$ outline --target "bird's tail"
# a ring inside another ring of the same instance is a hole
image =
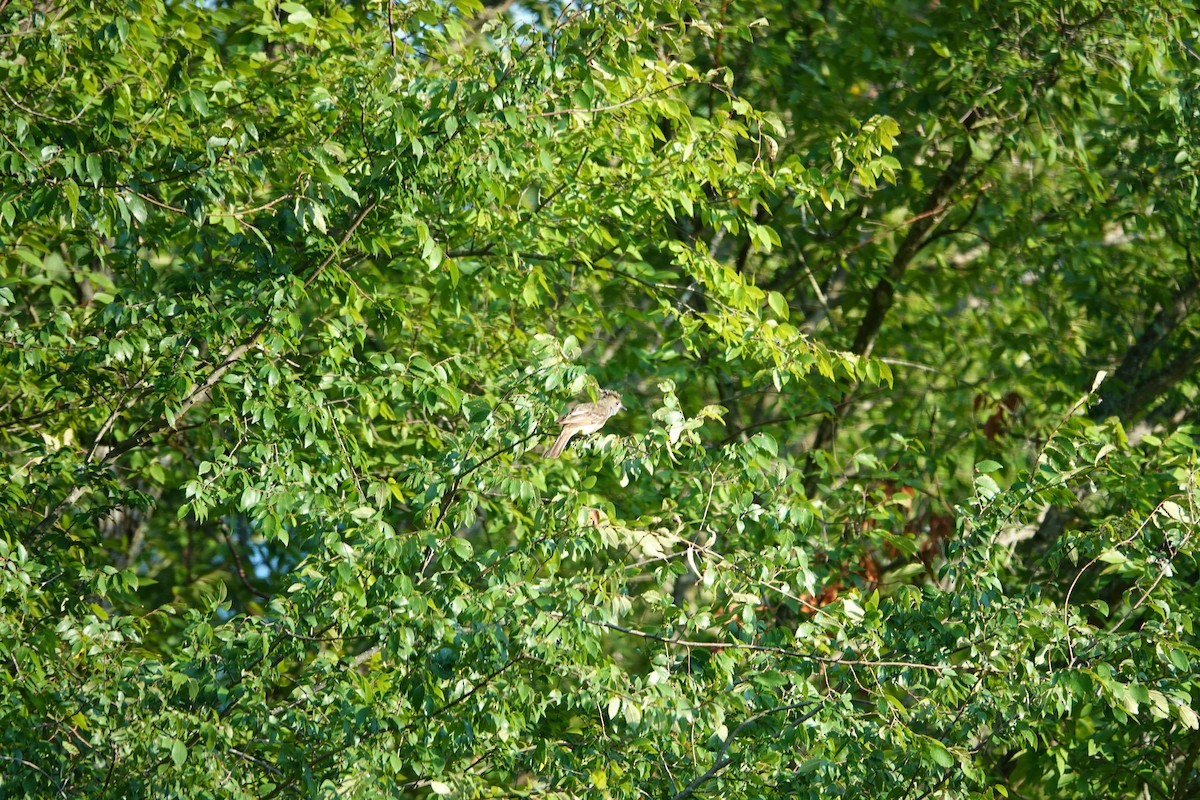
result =
[[[555,458],[559,457],[573,435],[575,431],[569,428],[564,428],[554,443],[545,453],[545,458]]]

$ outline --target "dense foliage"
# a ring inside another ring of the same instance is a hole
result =
[[[1185,2],[853,0],[517,2],[0,0],[0,680],[0,796],[192,797],[1189,797],[1200,793],[1197,487],[1200,16]],[[541,457],[561,410],[605,388],[620,391],[628,410],[554,460]]]

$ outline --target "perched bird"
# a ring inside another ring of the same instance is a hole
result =
[[[602,390],[596,402],[577,405],[558,419],[555,423],[562,426],[562,430],[555,442],[545,453],[546,458],[554,458],[560,456],[572,437],[578,434],[591,434],[601,429],[609,418],[624,408],[619,393],[609,390]]]

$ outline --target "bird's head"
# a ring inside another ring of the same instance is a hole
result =
[[[600,398],[607,401],[615,401],[617,410],[624,410],[624,406],[622,402],[621,395],[615,391],[606,389],[601,391]]]

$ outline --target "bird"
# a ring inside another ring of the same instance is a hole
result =
[[[600,392],[599,399],[595,402],[577,405],[556,420],[556,424],[561,425],[562,430],[554,443],[545,453],[545,458],[558,458],[571,439],[576,434],[590,434],[600,430],[609,418],[624,408],[620,394],[614,391],[605,389]]]

